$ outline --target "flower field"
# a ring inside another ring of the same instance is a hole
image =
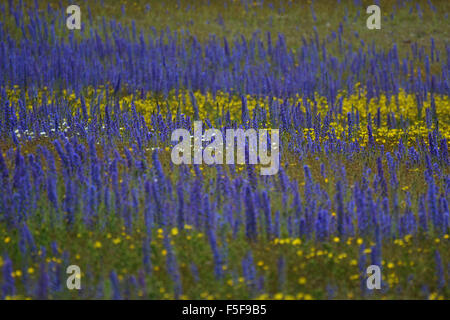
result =
[[[10,1],[0,4],[0,295],[2,299],[446,299],[450,299],[450,156],[450,46],[447,1],[401,1],[382,7],[382,30],[366,30],[366,7],[362,1],[339,1],[329,23],[325,20],[330,6],[316,1],[210,1],[120,2],[106,1],[81,2],[82,30],[66,30],[66,4],[43,1]],[[280,168],[276,175],[259,175],[260,164],[175,165],[171,159],[171,133],[180,127],[192,132],[194,119],[202,121],[204,128],[279,129]],[[69,290],[66,284],[68,265],[80,266],[81,290]],[[371,290],[366,287],[368,265],[381,267],[381,289]],[[419,40],[402,32],[413,23],[424,33]],[[173,15],[172,23],[165,20],[164,15]],[[390,30],[398,30],[398,34],[385,35]]]

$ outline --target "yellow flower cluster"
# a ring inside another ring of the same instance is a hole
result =
[[[348,95],[345,91],[338,94],[337,100],[342,99],[342,112],[330,124],[339,138],[344,138],[347,134],[347,113],[358,111],[360,119],[360,128],[354,128],[353,137],[359,140],[364,146],[367,142],[368,136],[366,124],[369,113],[375,118],[379,109],[381,117],[381,127],[373,127],[373,135],[376,142],[382,144],[397,142],[402,136],[405,143],[412,144],[417,137],[427,137],[429,130],[426,125],[425,118],[425,108],[431,108],[431,98],[430,93],[419,112],[415,95],[406,93],[404,90],[400,90],[398,95],[390,98],[383,94],[377,99],[372,99],[368,102],[366,92],[357,85],[355,93]],[[195,117],[194,104],[197,106],[199,119],[215,119],[224,117],[228,112],[231,120],[241,122],[242,107],[241,96],[224,92],[208,93],[195,92],[191,95],[188,91],[173,92],[167,97],[148,93],[144,95],[138,92],[122,96],[119,100],[121,110],[130,110],[133,106],[139,113],[143,114],[149,125],[151,115],[158,112],[166,116],[170,112],[174,120],[178,111],[191,117]],[[448,96],[435,95],[436,112],[440,129],[444,137],[450,140],[450,100]],[[49,104],[56,99],[44,88],[33,98],[29,98],[27,91],[23,96],[19,87],[7,90],[7,97],[14,102],[25,95],[27,107],[31,109],[33,104],[41,104],[45,98]],[[268,115],[270,111],[269,97],[246,95],[247,109],[251,118],[255,109],[264,109]],[[106,90],[113,90],[102,87],[96,89],[88,88],[85,100],[86,109],[89,115],[91,105],[96,104],[100,95]],[[387,127],[387,116],[392,112],[397,119],[408,119],[409,126],[405,129]],[[63,89],[63,96],[69,103],[74,115],[81,107],[81,99]],[[315,98],[318,113],[324,115],[329,111],[330,106],[326,98],[317,94]],[[301,97],[298,93],[297,96],[286,101],[291,106],[299,107],[305,113],[306,108]],[[315,139],[314,132],[311,128],[304,128],[303,133]],[[273,96],[272,103],[283,104],[284,100]],[[104,98],[100,103],[100,111],[105,111],[106,102]],[[308,99],[309,105],[314,105],[313,101]],[[265,126],[270,127],[270,118]]]

